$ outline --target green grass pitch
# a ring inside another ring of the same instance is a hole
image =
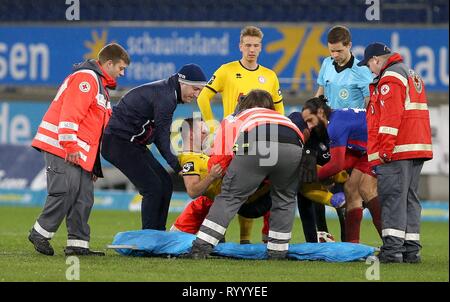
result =
[[[370,266],[363,261],[348,263],[331,263],[315,261],[269,261],[214,259],[200,261],[194,260],[154,258],[142,258],[124,257],[108,249],[106,257],[80,257],[80,281],[161,281],[168,282],[197,281],[244,282],[248,281],[261,282],[340,281],[366,281],[366,271]],[[41,210],[40,208],[24,208],[0,207],[0,281],[66,281],[66,271],[69,267],[63,252],[66,239],[66,227],[62,225],[52,241],[56,256],[50,257],[38,254],[27,240],[28,232]],[[448,222],[423,222],[421,234],[423,248],[421,264],[380,264],[380,281],[449,281],[449,229]],[[136,230],[140,228],[140,214],[131,212],[94,210],[90,218],[91,232],[91,249],[105,250],[107,244],[111,244],[114,234],[123,231]],[[370,221],[364,220],[361,229],[361,242],[373,246],[380,246],[381,242]],[[237,219],[233,219],[227,232],[227,241],[238,242],[239,234]],[[295,220],[292,243],[299,243],[304,241],[299,219]],[[256,219],[253,229],[253,242],[259,242],[262,219]],[[328,219],[329,228],[335,237],[339,237],[338,220]],[[168,228],[178,214],[171,213],[168,220]]]

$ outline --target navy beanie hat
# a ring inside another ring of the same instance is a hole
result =
[[[202,70],[199,65],[193,64],[185,64],[178,72],[179,83],[183,83],[189,85],[197,85],[202,86],[206,85],[206,78]]]

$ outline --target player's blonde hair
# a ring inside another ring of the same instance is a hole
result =
[[[244,41],[243,40],[243,37],[248,36],[259,37],[262,41],[263,35],[264,37],[263,33],[260,28],[259,28],[255,26],[246,26],[241,30],[240,37],[240,42]]]

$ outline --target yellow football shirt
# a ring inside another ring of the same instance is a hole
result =
[[[208,174],[208,164],[209,156],[202,153],[190,152],[184,152],[178,155],[179,162],[182,168],[182,175],[199,175],[201,180],[205,178]],[[214,200],[215,196],[219,194],[221,190],[222,179],[217,179],[208,187],[206,192],[202,195],[204,195],[213,200]]]
[[[282,95],[278,79],[274,71],[270,69],[260,65],[254,70],[250,70],[244,67],[240,61],[234,61],[229,63],[222,65],[214,74],[200,94],[197,100],[200,110],[205,121],[213,120],[214,118],[211,108],[210,101],[216,93],[221,93],[223,105],[223,118],[233,113],[239,100],[240,96],[248,94],[251,90],[256,89],[264,90],[270,93],[273,99],[275,105],[275,109],[280,113],[284,115],[284,108],[282,100]]]

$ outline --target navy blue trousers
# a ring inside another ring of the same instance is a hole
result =
[[[104,134],[102,143],[101,152],[102,156],[122,172],[132,183],[143,197],[141,209],[142,229],[146,229],[165,230],[169,207],[170,202],[173,190],[172,180],[169,174],[161,164],[155,158],[147,147],[124,140],[114,135],[108,134]]]

